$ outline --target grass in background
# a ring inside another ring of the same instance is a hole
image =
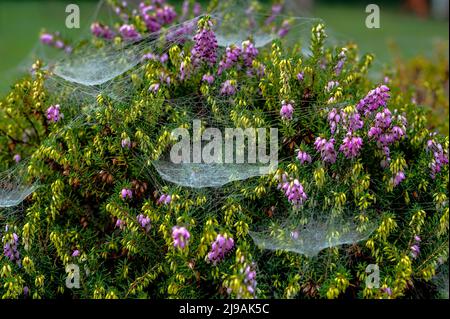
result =
[[[381,13],[381,29],[366,29],[365,24],[366,15],[365,10],[366,3],[352,2],[348,4],[331,4],[324,1],[317,1],[312,14],[323,19],[332,30],[329,35],[339,40],[352,41],[358,44],[363,52],[372,52],[376,54],[377,63],[384,64],[391,61],[389,42],[396,43],[400,54],[407,58],[419,55],[429,56],[437,42],[443,42],[448,48],[448,21],[422,20],[414,16],[401,13],[398,8],[383,4],[380,5]],[[60,31],[68,38],[79,38],[80,30],[69,30],[65,28],[65,21],[66,17],[65,8],[69,3],[79,3],[81,14],[81,29],[87,32],[97,7],[97,1],[74,1],[67,0],[55,1],[49,0],[33,1],[27,0],[21,1],[1,0],[0,5],[0,40],[2,44],[0,48],[0,94],[5,93],[10,85],[24,71],[19,67],[30,67],[33,49],[37,47],[39,32],[44,28],[50,31]],[[168,1],[172,3],[181,2],[181,1]]]

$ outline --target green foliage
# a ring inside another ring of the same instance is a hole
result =
[[[300,166],[295,151],[300,148],[314,155],[314,139],[319,136],[331,137],[327,116],[333,105],[343,104],[342,110],[351,114],[359,100],[377,85],[368,80],[367,74],[373,59],[371,55],[360,57],[355,46],[345,46],[347,59],[341,73],[336,75],[334,67],[342,49],[325,47],[325,27],[320,24],[312,29],[311,56],[304,56],[298,48],[283,47],[281,40],[261,50],[253,64],[254,68],[265,66],[264,77],[249,77],[245,69],[234,68],[217,77],[213,85],[205,85],[201,76],[211,70],[206,65],[196,70],[187,81],[179,80],[178,73],[182,62],[193,68],[189,59],[191,44],[172,46],[169,51],[169,64],[149,60],[143,70],[131,70],[127,75],[132,79],[127,89],[131,100],[125,103],[102,94],[98,95],[95,106],[86,111],[84,106],[46,90],[44,84],[49,75],[37,61],[34,75],[18,82],[0,105],[0,162],[13,165],[13,155],[19,152],[24,160],[29,157],[28,173],[42,185],[24,204],[22,213],[0,215],[0,224],[9,226],[3,241],[18,233],[21,267],[4,257],[0,259],[0,293],[3,298],[22,298],[24,286],[28,287],[32,298],[54,298],[62,295],[77,298],[198,298],[253,297],[247,290],[243,270],[249,267],[257,267],[257,296],[263,298],[337,298],[344,297],[377,298],[396,298],[408,296],[417,281],[431,281],[439,264],[446,261],[448,254],[448,165],[432,179],[429,164],[433,155],[425,149],[430,135],[425,112],[412,103],[408,95],[393,86],[388,108],[407,117],[407,136],[391,146],[391,163],[386,169],[379,168],[383,156],[365,130],[363,154],[357,158],[347,160],[340,152],[335,164],[325,163],[318,158],[310,165]],[[302,182],[316,210],[339,214],[350,209],[361,226],[373,219],[379,221],[377,228],[368,240],[348,246],[326,248],[313,258],[285,251],[270,252],[257,248],[249,235],[249,230],[269,226],[273,220],[293,208],[278,188],[273,175],[231,183],[219,189],[191,189],[165,183],[147,162],[159,157],[171,144],[171,128],[190,125],[189,111],[200,104],[178,102],[187,96],[197,98],[213,119],[225,119],[239,128],[274,126],[280,130],[279,174],[286,173]],[[207,254],[218,233],[234,238],[235,248],[220,262],[215,265],[207,261]],[[172,228],[181,224],[189,230],[191,237],[185,250],[173,246]],[[73,263],[80,267],[81,281],[79,290],[65,287],[66,266]],[[381,269],[380,288],[365,287],[366,266],[377,263]],[[47,120],[45,110],[53,103],[61,104],[65,118],[55,124]],[[220,83],[233,79],[239,86],[237,93],[228,99],[219,98]],[[282,100],[292,101],[296,108],[292,121],[281,121],[279,111]],[[170,86],[162,86],[155,94],[148,91],[163,72],[175,80]],[[421,237],[421,253],[415,258],[410,254],[415,235]],[[394,188],[392,178],[398,171],[405,171],[406,179]],[[151,219],[151,228],[147,231],[137,220],[139,213]],[[157,202],[161,194],[171,194],[172,200],[167,206]],[[132,189],[134,198],[124,200],[120,195],[123,188]],[[448,151],[448,136],[432,137]],[[339,82],[338,86],[328,92],[324,89],[331,80]],[[131,148],[120,147],[123,139],[131,139]],[[115,227],[118,218],[126,227]],[[296,78],[301,71],[304,77],[302,82]],[[184,52],[185,59],[179,59],[179,52]]]

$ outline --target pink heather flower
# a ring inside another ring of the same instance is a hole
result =
[[[40,40],[43,44],[50,45],[53,43],[54,37],[52,34],[47,33],[43,33],[40,37]]]
[[[287,181],[287,179],[285,175],[284,174],[283,179],[283,180],[278,186],[279,189],[283,190],[284,193],[288,200],[293,206],[297,208],[301,206],[307,199],[308,198],[305,192],[304,191],[302,184],[296,179],[290,180],[292,181]]]
[[[280,4],[276,4],[272,5],[272,11],[270,16],[266,19],[265,24],[268,25],[272,23],[281,12],[282,10],[282,5]]]
[[[165,24],[169,24],[173,22],[176,19],[177,15],[175,11],[172,6],[169,6],[165,5],[165,6],[156,10],[156,17],[158,22],[163,25]]]
[[[158,21],[157,17],[153,15],[150,15],[146,13],[145,13],[141,15],[143,19],[148,31],[151,32],[156,32],[160,30],[162,26],[161,25]]]
[[[226,80],[223,84],[222,82],[220,93],[223,95],[228,95],[230,96],[235,94],[236,92],[236,87],[231,80]]]
[[[339,76],[341,72],[345,62],[347,58],[346,55],[346,49],[342,49],[338,57],[338,61],[334,69],[336,75]]]
[[[133,25],[123,24],[119,29],[119,31],[122,36],[125,40],[139,40],[141,37],[139,33],[138,33]]]
[[[415,244],[410,247],[411,251],[411,255],[413,258],[417,258],[420,252],[420,248],[418,244]]]
[[[215,265],[224,258],[227,253],[234,247],[234,240],[223,235],[219,234],[218,234],[215,241],[212,243],[210,252],[207,255],[208,260],[211,262]]]
[[[121,190],[121,195],[122,199],[127,199],[127,198],[131,199],[132,197],[132,191],[129,189],[124,188],[124,189]]]
[[[182,13],[179,20],[182,21],[184,21],[188,15],[189,13],[189,7],[190,1],[188,0],[184,0],[182,4]]]
[[[164,63],[168,61],[169,57],[167,53],[163,53],[160,57],[160,59],[159,59],[161,63]]]
[[[361,119],[361,117],[359,113],[353,113],[349,115],[345,112],[341,112],[342,120],[342,125],[345,130],[346,130],[350,133],[352,133],[360,129],[364,126],[364,122]]]
[[[114,33],[108,26],[105,26],[98,23],[93,23],[91,26],[91,31],[94,36],[108,40],[112,40],[113,39],[115,34]]]
[[[172,200],[172,196],[170,195],[168,195],[162,194],[159,199],[158,198],[157,204],[162,204],[166,205],[170,204]]]
[[[291,103],[287,103],[287,102],[283,100],[282,102],[282,106],[280,111],[280,115],[283,120],[291,120],[293,115],[294,109]]]
[[[298,81],[303,81],[304,79],[304,74],[305,73],[301,72],[296,75],[298,76],[296,76]]]
[[[188,230],[184,227],[174,226],[172,229],[172,238],[174,241],[173,245],[176,248],[184,249],[185,247],[188,243],[190,236],[190,234]]]
[[[124,138],[126,139],[122,139],[121,143],[121,147],[124,148],[131,148],[131,142],[130,138]]]
[[[209,83],[207,84],[212,84],[214,81],[214,76],[209,74],[205,74],[204,76],[203,74],[202,81]]]
[[[199,21],[198,27],[198,31],[194,37],[195,44],[191,52],[192,60],[194,65],[199,65],[202,61],[212,66],[216,63],[217,57],[217,49],[218,47],[216,37],[214,33],[211,28],[213,24],[210,20],[203,20],[203,19]]]
[[[125,222],[123,220],[119,219],[118,218],[115,224],[115,228],[116,227],[122,230],[125,226]]]
[[[421,242],[421,237],[417,235],[414,236],[414,241],[418,243]]]
[[[160,85],[159,83],[153,83],[155,84],[151,84],[149,88],[149,92],[156,93],[159,91]]]
[[[406,177],[405,176],[404,172],[402,171],[398,172],[393,178],[392,182],[393,182],[394,187],[401,183]]]
[[[288,20],[284,20],[279,30],[278,31],[278,36],[281,38],[285,37],[289,32],[291,27],[290,25],[290,21]]]
[[[390,97],[389,93],[390,89],[385,85],[382,85],[370,91],[364,98],[360,100],[356,107],[358,111],[366,116],[377,110],[381,106],[386,106],[387,102]]]
[[[201,8],[202,10],[200,3],[196,2],[195,1],[193,8],[193,13],[195,17],[199,16],[201,13]]]
[[[142,214],[141,214],[137,216],[137,220],[141,227],[143,227],[147,233],[149,231],[151,227],[150,218]]]
[[[80,251],[78,250],[74,250],[71,256],[74,257],[78,257],[80,255]]]
[[[150,60],[157,61],[159,59],[158,55],[157,55],[153,53],[147,53],[142,56],[142,60]]]
[[[17,163],[19,163],[21,159],[21,156],[19,154],[15,154],[13,157],[14,161]]]
[[[436,175],[442,170],[442,166],[447,165],[448,165],[449,161],[448,153],[448,149],[444,149],[441,144],[432,139],[431,139],[427,141],[427,143],[426,148],[427,152],[431,152],[433,156],[432,160],[429,164],[431,171],[430,175],[432,179],[435,179]]]
[[[241,53],[241,49],[234,45],[232,45],[228,47],[227,46],[225,54],[223,58],[219,63],[217,74],[221,75],[223,71],[230,68],[235,64],[236,64],[239,58]]]
[[[334,145],[335,141],[332,137],[328,142],[325,138],[317,137],[315,142],[314,144],[317,151],[320,152],[322,160],[325,162],[331,163],[331,164],[335,163],[337,155],[334,149]]]
[[[335,81],[329,81],[327,84],[326,88],[325,86],[325,91],[328,92],[332,91],[335,88],[339,86],[339,82]]]
[[[180,80],[183,80],[187,78],[188,74],[187,67],[187,63],[186,61],[182,61],[180,65]]]
[[[344,154],[346,158],[353,158],[358,156],[360,151],[362,147],[363,141],[361,137],[360,137],[348,135],[343,139],[343,142],[340,147],[339,150]]]
[[[392,295],[392,291],[391,288],[387,287],[388,288],[382,288],[382,291],[386,293],[386,294],[390,296]]]
[[[256,58],[258,54],[258,50],[253,44],[253,43],[248,40],[242,43],[242,56],[244,63],[247,67],[251,67],[254,59]]]
[[[308,153],[301,151],[299,151],[297,157],[301,164],[307,163],[305,162],[311,163],[312,160],[310,155]]]
[[[4,256],[10,260],[12,262],[16,262],[17,265],[20,265],[20,254],[18,250],[19,238],[19,236],[15,233],[13,233],[11,239],[7,241],[4,236],[3,239],[4,246],[3,248]]]
[[[50,106],[47,110],[47,119],[54,122],[58,122],[62,117],[63,119],[63,115],[60,111],[60,105],[58,104]]]
[[[255,266],[252,262],[252,265],[245,268],[244,275],[244,285],[246,285],[247,290],[250,294],[254,295],[256,291],[256,284],[257,286],[256,275]]]
[[[328,117],[328,119],[332,135],[333,134],[336,132],[336,131],[338,123],[340,122],[341,116],[335,108],[334,108],[329,112]]]

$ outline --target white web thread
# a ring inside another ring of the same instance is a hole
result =
[[[288,251],[304,255],[307,257],[316,257],[322,250],[347,244],[354,244],[369,238],[369,237],[376,228],[375,222],[362,226],[357,225],[353,220],[353,217],[347,217],[343,216],[335,217],[330,216],[324,213],[324,215],[315,214],[305,220],[298,217],[290,217],[286,221],[279,223],[273,223],[267,230],[261,231],[252,231],[249,233],[256,245],[262,249]]]
[[[0,208],[7,208],[16,206],[23,202],[23,201],[37,189],[38,185],[36,183],[30,184],[25,183],[26,175],[26,164],[18,164],[18,165],[6,171],[0,173]]]

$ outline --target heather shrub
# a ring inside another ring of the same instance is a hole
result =
[[[368,73],[374,57],[359,54],[356,45],[328,46],[325,25],[316,19],[280,18],[277,4],[269,17],[257,13],[258,6],[249,6],[245,24],[249,34],[237,33],[232,9],[213,3],[202,15],[186,9],[179,17],[169,5],[141,6],[133,13],[130,8],[119,7],[121,22],[116,25],[92,24],[93,40],[71,46],[66,60],[35,62],[29,75],[14,85],[0,105],[0,154],[3,171],[0,182],[1,235],[4,253],[0,261],[0,291],[3,298],[252,298],[393,298],[416,297],[416,286],[431,285],[437,269],[446,263],[448,254],[448,136],[433,133],[429,126],[424,108],[417,107],[412,98],[393,85],[369,80]],[[278,128],[278,168],[265,175],[248,176],[249,165],[237,171],[222,165],[170,166],[159,165],[176,141],[171,135],[173,128],[192,129],[194,119],[202,119],[202,128]],[[79,288],[65,285],[73,264],[79,267]],[[368,267],[379,267],[379,285],[367,285]],[[41,38],[45,43],[67,49],[68,45],[55,45],[56,37],[48,33]]]

